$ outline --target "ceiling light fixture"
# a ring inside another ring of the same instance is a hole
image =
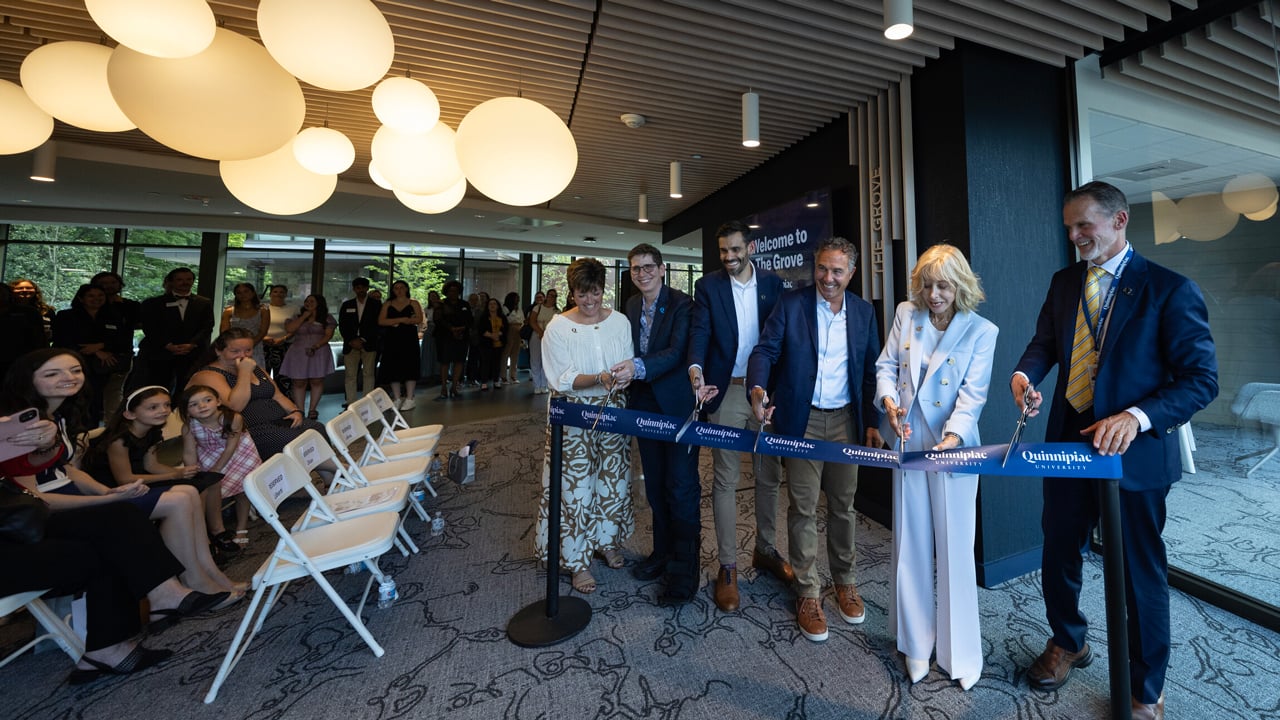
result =
[[[649,222],[647,210],[647,193],[640,193],[638,197],[638,222],[643,223],[647,223]]]
[[[458,125],[456,148],[458,161],[467,179],[474,188],[495,201],[515,206],[529,206],[548,202],[564,191],[575,175],[578,162],[578,150],[572,133],[560,116],[544,105],[530,99],[509,96],[490,99],[471,109]]]
[[[373,85],[386,75],[394,58],[395,41],[387,20],[370,0],[261,0],[257,13],[257,25],[261,39],[270,54],[289,72],[308,83],[328,90],[353,91]]]
[[[217,22],[211,8],[205,0],[86,0],[85,5],[90,16],[103,31],[122,45],[144,54],[160,58],[186,58],[203,52],[214,41]]]
[[[24,153],[39,147],[51,136],[54,125],[53,118],[32,101],[23,88],[15,83],[5,80],[0,80],[0,116],[4,117],[4,132],[0,134],[0,155]]]
[[[818,198],[818,194],[814,192],[809,192],[806,197],[806,208],[816,208],[820,206]]]
[[[913,13],[912,0],[884,0],[883,8],[884,34],[887,39],[894,40],[901,40],[910,36],[913,32]]]
[[[682,169],[680,161],[672,161],[670,164],[669,194],[671,198],[678,199],[683,197],[682,188]]]
[[[48,141],[38,147],[34,152],[32,170],[30,179],[42,182],[56,182],[56,170],[57,150],[55,141]]]
[[[758,147],[760,143],[759,120],[759,94],[750,91],[743,94],[741,99],[742,113],[742,146],[750,148]]]

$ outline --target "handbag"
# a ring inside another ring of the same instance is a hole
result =
[[[47,503],[27,490],[4,479],[0,479],[0,541],[24,544],[31,544],[39,542],[44,538],[46,523],[50,512]]]
[[[524,323],[519,332],[520,338],[525,341],[530,341],[534,333],[531,323]]]

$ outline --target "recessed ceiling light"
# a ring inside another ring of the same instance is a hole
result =
[[[703,157],[701,154],[695,153],[690,156],[693,159],[702,159]]]
[[[625,231],[621,231],[621,230],[616,232],[617,235],[625,235]]]
[[[582,198],[582,196],[578,195],[574,195],[573,198],[575,200],[581,200]]]
[[[21,203],[29,203],[33,202],[29,199],[22,199],[18,201]]]
[[[474,214],[473,217],[478,219],[482,219],[486,216],[482,214]]]

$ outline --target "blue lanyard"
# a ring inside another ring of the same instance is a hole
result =
[[[1089,312],[1088,304],[1082,296],[1082,308],[1086,323],[1094,337],[1095,349],[1100,353],[1105,332],[1107,319],[1116,294],[1121,277],[1133,254],[1132,246],[1130,246],[1120,264],[1117,268],[1109,289],[1099,310],[1099,316],[1096,326]],[[1087,287],[1088,277],[1088,269],[1086,268],[1085,282]]]

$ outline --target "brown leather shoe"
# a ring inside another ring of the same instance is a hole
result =
[[[1163,692],[1158,698],[1157,702],[1152,704],[1146,704],[1142,703],[1135,697],[1131,697],[1131,717],[1135,720],[1163,720],[1165,704],[1165,698]]]
[[[847,624],[861,624],[865,619],[865,613],[864,604],[857,591],[856,585],[852,584],[845,585],[836,583],[835,588],[836,602],[839,614]]]
[[[1028,682],[1032,689],[1043,691],[1052,691],[1062,686],[1068,680],[1073,669],[1087,667],[1093,660],[1092,650],[1086,642],[1079,652],[1069,652],[1058,646],[1050,639],[1047,643],[1046,648],[1030,667],[1027,673]]]
[[[736,578],[736,568],[721,567],[714,584],[713,596],[715,604],[721,611],[732,612],[738,610],[740,601]]]
[[[782,558],[775,548],[771,547],[765,550],[757,548],[753,551],[752,564],[753,568],[767,572],[783,582],[790,584],[795,582],[795,574],[789,562]]]
[[[812,642],[821,642],[828,639],[828,627],[821,605],[820,598],[799,597],[797,601],[797,618],[800,631],[803,636]]]

